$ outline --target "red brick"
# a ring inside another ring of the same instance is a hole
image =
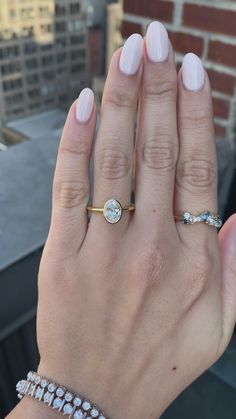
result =
[[[131,34],[135,33],[139,33],[142,34],[142,26],[140,24],[132,22],[127,21],[123,21],[122,24],[122,30],[121,28],[122,35],[124,38],[128,38]]]
[[[219,41],[211,41],[209,45],[208,58],[210,60],[233,67],[236,67],[236,45],[232,45],[227,43],[223,43]]]
[[[138,15],[152,18],[153,19],[159,19],[164,21],[171,22],[173,18],[174,4],[172,1],[160,0],[124,0],[124,12]]]
[[[194,4],[187,3],[184,7],[183,18],[183,23],[188,26],[197,28],[205,30],[210,32],[214,32],[236,36],[236,12],[232,10],[225,9],[205,6],[201,6]]]
[[[215,123],[215,135],[218,137],[225,137],[226,135],[226,128],[221,126],[221,125]]]
[[[229,101],[217,98],[213,98],[213,102],[214,114],[216,117],[224,118],[227,119],[229,115],[230,104]]]
[[[218,72],[214,70],[208,70],[207,72],[210,80],[211,86],[213,90],[225,93],[231,95],[233,95],[236,82],[236,77],[224,73]]]
[[[172,43],[175,50],[184,53],[191,51],[197,54],[197,55],[201,55],[203,50],[203,38],[189,34],[179,32],[175,32],[169,31],[169,37]]]

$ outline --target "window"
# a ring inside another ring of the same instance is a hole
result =
[[[42,58],[42,65],[45,66],[51,65],[53,62],[53,56],[51,55],[43,57]]]
[[[43,74],[43,78],[46,80],[50,80],[54,79],[55,75],[56,74],[52,71],[45,71]]]
[[[34,9],[31,7],[27,7],[29,8],[22,8],[20,11],[21,18],[24,20],[29,19],[35,18],[34,17]]]
[[[48,6],[42,6],[44,7],[39,7],[39,16],[42,17],[50,17],[51,15],[50,11]]]
[[[16,57],[19,56],[19,47],[17,46],[9,46],[11,47],[1,48],[0,49],[0,59],[8,59],[12,57]]]
[[[40,26],[41,29],[41,33],[51,33],[53,32],[53,28],[52,24],[44,24]]]
[[[72,14],[76,14],[80,13],[80,4],[78,3],[74,3],[70,4],[70,13]]]
[[[56,22],[55,25],[55,31],[58,32],[65,32],[66,30],[66,22],[62,21],[64,22]]]
[[[15,73],[21,71],[21,66],[20,62],[14,62],[16,63],[12,63],[4,65],[1,66],[1,72],[3,76]]]
[[[23,101],[24,97],[22,93],[18,93],[20,94],[16,94],[8,96],[5,97],[5,101],[8,106],[10,105],[14,105],[15,104]]]
[[[3,90],[6,91],[13,90],[19,88],[23,87],[22,86],[22,79],[15,79],[11,80],[5,81],[3,83]]]
[[[72,51],[70,55],[71,57],[71,59],[72,61],[80,59],[82,57],[81,52],[82,54],[83,50],[74,50],[76,51]]]
[[[65,52],[63,53],[61,53],[57,55],[57,62],[60,63],[66,61],[67,57],[67,53]]]
[[[72,74],[80,72],[85,71],[86,68],[85,63],[80,63],[78,64],[72,65],[71,68],[71,72]]]
[[[24,53],[27,54],[31,54],[36,52],[37,50],[37,45],[36,43],[32,41],[33,42],[29,42],[24,45]]]
[[[85,41],[85,35],[83,34],[81,35],[73,35],[70,37],[70,41],[71,45],[76,45],[83,44]]]
[[[29,90],[28,92],[28,96],[30,99],[34,99],[39,97],[40,94],[39,89],[36,88],[36,89]]]
[[[53,46],[52,44],[45,44],[41,46],[41,50],[44,51],[48,51],[52,50]]]
[[[9,18],[10,20],[14,20],[16,17],[16,10],[14,9],[10,9],[9,12]]]
[[[56,41],[56,47],[58,48],[62,48],[66,47],[67,43],[67,42],[66,38],[62,37],[64,38],[57,38]]]
[[[32,74],[28,76],[27,79],[26,78],[28,84],[36,84],[39,80],[39,75],[37,74]]]
[[[22,37],[28,38],[33,37],[34,37],[34,30],[33,26],[29,26],[31,27],[23,27],[22,32]]]
[[[64,16],[66,13],[66,7],[64,6],[59,5],[55,5],[55,16]]]
[[[38,67],[38,63],[36,58],[28,60],[26,62],[26,68],[30,70],[33,69],[37,68]]]

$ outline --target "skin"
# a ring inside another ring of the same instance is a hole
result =
[[[232,335],[236,317],[236,215],[232,216],[218,234],[215,228],[202,224],[187,226],[173,221],[173,214],[180,214],[186,209],[195,214],[207,209],[217,214],[217,169],[212,112],[211,92],[207,75],[202,90],[195,92],[185,90],[180,72],[177,76],[171,44],[166,62],[156,63],[149,61],[144,47],[142,65],[135,76],[123,75],[119,69],[120,49],[113,56],[103,96],[100,124],[95,142],[94,159],[94,205],[100,206],[113,195],[125,206],[130,204],[131,182],[135,165],[135,197],[136,209],[134,213],[126,213],[117,225],[109,225],[101,215],[92,213],[89,225],[86,208],[89,198],[89,183],[88,170],[96,118],[96,109],[87,123],[79,123],[75,117],[75,103],[71,106],[61,139],[53,188],[53,206],[51,226],[41,262],[39,276],[39,298],[37,322],[38,342],[41,358],[38,370],[40,374],[50,378],[97,403],[111,419],[135,418],[156,419],[183,390],[220,357],[226,348]],[[7,418],[58,418],[62,416],[42,404],[25,397]],[[134,151],[132,140],[137,102],[139,107],[136,146]]]

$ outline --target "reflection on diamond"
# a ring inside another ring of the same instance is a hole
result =
[[[116,223],[121,219],[122,215],[122,208],[120,203],[114,199],[111,199],[107,201],[104,206],[103,214],[106,220],[110,223]]]

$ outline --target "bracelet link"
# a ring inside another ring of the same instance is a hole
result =
[[[94,404],[93,404],[87,399],[79,395],[74,394],[63,386],[54,383],[32,371],[27,374],[27,379],[19,381],[16,386],[17,395],[20,400],[26,395],[37,400],[42,402],[48,406],[68,417],[71,419],[91,419],[95,418],[100,419],[108,419],[100,409]]]

